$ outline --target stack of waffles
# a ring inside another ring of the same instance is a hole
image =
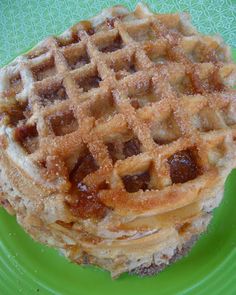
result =
[[[154,274],[186,253],[196,239],[207,227],[214,209],[222,199],[224,182],[231,169],[236,166],[236,92],[233,88],[236,77],[236,66],[232,63],[229,49],[218,36],[206,36],[199,34],[191,24],[187,14],[153,14],[144,4],[139,4],[133,13],[120,5],[107,9],[92,19],[78,23],[60,36],[47,38],[26,54],[22,55],[0,70],[0,164],[1,204],[11,213],[16,215],[17,220],[34,239],[57,248],[71,260],[80,264],[93,264],[109,270],[114,278],[126,271],[143,275]]]

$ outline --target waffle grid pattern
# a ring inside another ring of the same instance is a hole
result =
[[[32,50],[0,70],[0,156],[1,164],[0,177],[2,189],[0,197],[1,204],[10,212],[17,215],[18,221],[36,240],[58,248],[73,261],[82,264],[94,264],[111,271],[114,278],[123,272],[137,270],[140,274],[154,273],[175,260],[176,253],[183,253],[186,244],[206,229],[211,217],[211,212],[219,203],[222,197],[223,183],[230,170],[235,166],[235,136],[236,118],[235,91],[232,87],[236,79],[236,66],[231,61],[229,50],[220,38],[200,35],[191,24],[186,14],[152,14],[143,4],[139,4],[133,13],[121,6],[108,9],[89,21],[80,22],[58,37],[50,37],[39,44]]]
[[[93,28],[90,22],[82,22],[72,28],[70,36],[51,37],[39,46],[4,69],[1,73],[3,122],[15,125],[15,137],[29,159],[41,167],[47,180],[56,181],[61,190],[67,191],[70,186],[70,174],[78,161],[87,157],[87,163],[90,168],[79,176],[79,181],[84,183],[92,191],[99,190],[99,187],[109,184],[109,189],[101,190],[100,199],[108,206],[122,211],[126,201],[126,210],[137,211],[139,207],[150,209],[151,203],[145,200],[157,190],[161,190],[174,183],[185,182],[216,169],[217,161],[225,152],[224,138],[227,134],[231,135],[235,121],[230,118],[229,113],[234,104],[232,100],[236,93],[224,84],[236,67],[230,64],[226,53],[227,49],[217,38],[200,36],[188,23],[186,16],[172,15],[172,19],[167,15],[154,15],[146,10],[139,9],[131,16],[126,14],[106,19],[105,23]],[[176,169],[170,161],[174,154],[188,162],[186,166],[191,172],[181,179],[171,177]],[[191,173],[192,166],[197,167],[199,175]],[[209,155],[209,151],[214,154],[215,158]],[[129,196],[129,191],[137,194]]]

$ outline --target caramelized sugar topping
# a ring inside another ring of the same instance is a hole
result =
[[[144,190],[144,191],[148,189],[148,185],[150,181],[150,174],[147,172],[145,172],[140,174],[129,176],[131,175],[124,176],[122,179],[125,187],[127,191],[131,193],[136,192],[140,190]]]
[[[70,175],[70,180],[72,184],[71,195],[67,201],[67,203],[73,215],[84,219],[91,218],[100,219],[105,216],[107,207],[101,202],[95,190],[90,190],[82,181],[87,175],[95,171],[99,168],[91,154],[85,156],[80,158],[72,171]]]
[[[121,160],[141,153],[140,147],[140,143],[138,139],[137,138],[133,138],[128,141],[123,143],[120,142],[108,143],[107,146],[109,154],[114,164],[117,160]]]
[[[24,126],[17,127],[15,130],[15,138],[26,150],[29,154],[35,151],[38,147],[38,133],[36,127],[36,125],[22,125]]]
[[[74,188],[72,196],[71,202],[67,202],[73,215],[79,217],[83,219],[91,218],[100,219],[104,217],[106,213],[107,208],[100,200],[96,192],[89,190],[87,186],[83,183],[79,181],[76,188]]]
[[[200,170],[197,164],[194,154],[189,150],[185,150],[176,153],[169,158],[168,162],[170,166],[170,176],[173,183],[184,183],[190,180],[194,179],[200,174]]]
[[[137,155],[141,153],[140,147],[140,143],[138,139],[136,138],[134,138],[124,143],[123,152],[126,158],[129,157],[134,156],[132,155]]]
[[[77,186],[77,183],[81,182],[87,175],[91,173],[96,171],[99,168],[96,162],[91,154],[87,154],[86,156],[79,158],[74,168],[70,174],[70,180],[72,183],[73,185],[75,182],[75,186]]]
[[[21,126],[17,128],[16,128],[15,132],[15,136],[16,140],[21,141],[22,141],[26,138],[28,137],[32,137],[37,136],[37,130],[35,125],[23,125],[25,126]]]

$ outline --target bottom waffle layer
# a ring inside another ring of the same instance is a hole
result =
[[[114,258],[104,257],[107,255],[114,255],[113,251],[116,243],[115,241],[111,242],[102,248],[104,253],[100,252],[100,257],[97,257],[90,255],[84,253],[78,260],[76,257],[69,256],[71,260],[80,264],[85,265],[93,264],[110,271],[113,278],[117,278],[121,273],[128,272],[131,274],[137,274],[141,276],[150,276],[158,273],[168,266],[187,254],[195,243],[202,233],[206,231],[212,216],[212,213],[205,213],[203,217],[195,218],[186,229],[184,225],[180,228],[178,233],[173,230],[171,234],[166,232],[164,237],[158,236],[158,233],[146,233],[146,236],[130,240],[130,246],[128,240],[124,243],[119,243],[119,248]],[[63,254],[68,255],[69,253],[64,250]],[[103,259],[100,258],[104,255]]]
[[[177,248],[174,253],[174,254],[169,261],[169,263],[162,263],[158,265],[159,264],[152,263],[151,265],[147,266],[142,266],[142,265],[134,269],[129,272],[130,274],[134,274],[138,275],[142,277],[147,276],[152,276],[159,273],[171,264],[182,258],[187,255],[192,248],[198,239],[200,237],[196,235],[194,236],[192,236],[191,239],[184,244],[183,245],[181,249]]]

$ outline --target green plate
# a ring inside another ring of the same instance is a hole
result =
[[[125,295],[178,294],[236,294],[236,171],[232,171],[226,182],[224,200],[219,208],[215,210],[213,220],[207,233],[203,235],[189,255],[164,271],[160,275],[148,278],[139,278],[135,276],[122,275],[118,280],[112,281],[108,273],[92,267],[83,268],[69,262],[56,251],[33,241],[19,226],[16,222],[15,217],[9,216],[4,210],[0,208],[0,294],[6,295],[61,294],[66,295],[121,294]],[[123,2],[132,9],[136,1],[63,1],[48,0],[36,1],[10,1],[0,0],[0,7],[0,65],[7,63],[17,55],[25,51],[49,34],[61,32],[74,23],[79,20],[98,13],[102,8]],[[229,1],[214,1],[189,1],[156,1],[147,1],[153,9],[161,11],[188,10],[192,14],[194,22],[203,33],[220,32],[228,43],[236,48],[236,7],[235,2]],[[236,50],[234,56],[236,61]]]

